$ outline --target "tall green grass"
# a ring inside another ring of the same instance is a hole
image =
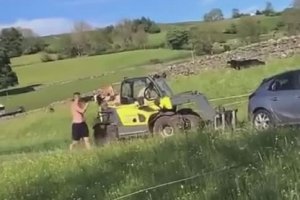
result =
[[[97,75],[100,75],[106,72],[114,71],[117,72],[120,70],[145,64],[149,64],[151,59],[170,60],[178,58],[182,58],[190,54],[184,51],[174,51],[166,49],[156,49],[154,50],[139,50],[106,55],[87,57],[57,61],[48,63],[40,63],[14,68],[19,78],[20,86],[24,86],[32,84],[45,84],[60,81],[70,80]]]
[[[252,199],[300,199],[299,182],[300,178],[299,135],[296,131],[283,131],[275,133],[267,133],[259,135],[249,132],[234,134],[201,133],[189,135],[181,135],[164,141],[157,138],[124,143],[120,142],[100,149],[72,153],[64,152],[45,153],[43,156],[27,157],[8,162],[3,162],[0,167],[0,199],[6,199],[83,199],[114,199],[138,190],[181,179],[198,175],[199,177],[186,181],[142,192],[125,198],[134,200],[147,199],[166,199],[170,200],[177,199],[239,199],[243,200]]]
[[[51,151],[59,149],[67,149],[71,139],[71,121],[70,106],[70,102],[68,102],[64,105],[61,105],[54,107],[56,112],[52,113],[46,112],[46,110],[32,113],[28,115],[21,117],[9,120],[4,121],[0,121],[0,163],[2,159],[2,156],[7,159],[7,155]],[[87,122],[90,128],[92,124],[94,119],[97,114],[97,108],[95,103],[91,103],[87,112]],[[91,134],[92,137],[92,131]]]

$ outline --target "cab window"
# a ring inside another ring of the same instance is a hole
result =
[[[139,97],[143,97],[144,93],[145,90],[148,85],[149,81],[148,81],[145,79],[142,79],[134,81],[133,86],[133,98],[136,99]]]
[[[130,82],[126,82],[122,84],[121,92],[121,96],[120,98],[121,104],[130,104],[134,102],[132,91],[131,83]]]
[[[270,86],[270,90],[275,91],[296,90],[295,89],[299,88],[298,87],[297,81],[296,77],[297,77],[295,73],[286,73],[288,74],[284,74],[275,78],[273,82],[272,82]]]

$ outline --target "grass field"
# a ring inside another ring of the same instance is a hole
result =
[[[22,105],[28,110],[38,108],[49,105],[50,103],[68,98],[73,91],[88,92],[101,87],[101,84],[117,82],[124,77],[140,74],[144,74],[151,70],[151,65],[149,65],[151,59],[159,59],[166,62],[166,61],[179,59],[189,56],[189,53],[185,51],[175,51],[164,49],[158,49],[156,50],[142,50],[100,56],[72,59],[45,63],[25,64],[37,59],[38,55],[27,56],[18,58],[12,60],[12,65],[19,65],[20,67],[14,68],[19,78],[20,84],[17,90],[11,90],[6,97],[6,92],[2,92],[3,97],[0,97],[0,102],[6,105],[8,110],[16,107]],[[32,85],[40,85],[42,86],[60,81],[71,81],[63,84],[56,84],[42,88],[36,91],[33,91]],[[114,74],[108,76],[108,75],[93,79],[78,80],[76,79],[104,74],[109,72]]]
[[[139,200],[144,199],[180,199],[184,200],[201,199],[239,199],[243,200],[252,199],[300,199],[299,183],[300,173],[299,144],[300,138],[296,131],[282,132],[258,135],[250,132],[242,132],[237,135],[222,135],[211,133],[202,133],[184,136],[179,136],[163,141],[159,139],[137,140],[133,142],[119,143],[100,149],[95,149],[89,152],[84,151],[71,153],[59,151],[44,153],[27,154],[9,161],[3,161],[0,166],[0,199],[19,199],[83,199],[115,199],[142,189],[190,177],[195,177],[189,180],[171,184],[153,189],[149,189],[123,199]]]
[[[160,45],[165,44],[166,38],[166,31],[162,31],[161,33],[155,34],[150,34],[148,37],[148,39],[147,46],[151,47],[155,46],[153,47],[162,46]]]
[[[89,92],[98,89],[102,86],[111,82],[117,82],[127,76],[142,74],[146,73],[149,69],[143,67],[133,70],[123,71],[123,73],[118,73],[93,79],[89,79],[74,81],[68,83],[62,84],[55,84],[41,89],[33,92],[30,92],[17,95],[11,95],[7,97],[1,97],[0,100],[5,106],[6,104],[7,109],[14,109],[21,104],[26,110],[30,110],[44,107],[49,105],[54,102],[64,100],[69,98],[72,96],[73,92],[78,91],[82,93]]]
[[[79,151],[72,153],[67,152],[70,139],[70,117],[68,104],[55,106],[55,113],[41,111],[22,117],[0,122],[0,188],[0,199],[116,199],[120,196],[145,188],[196,175],[200,177],[140,193],[126,199],[178,199],[182,200],[203,199],[293,199],[300,199],[299,181],[300,177],[300,143],[299,130],[280,130],[264,134],[258,134],[248,129],[233,133],[199,133],[188,135],[181,135],[165,140],[158,138],[121,142],[99,149],[95,148],[89,152]],[[170,78],[169,82],[176,92],[191,90],[198,90],[206,94],[208,98],[214,98],[248,93],[255,89],[263,78],[286,70],[299,68],[300,56],[295,56],[289,59],[273,60],[265,66],[239,71],[235,71],[227,69],[206,71],[196,76]],[[38,96],[53,101],[52,93],[69,96],[66,91],[73,90],[78,83],[82,88],[87,89],[92,85],[116,79],[124,73],[108,76],[101,80],[94,79],[84,83],[78,82],[70,83],[63,86],[44,89],[46,93],[42,93]],[[92,104],[87,114],[87,121],[90,126],[97,111],[96,106]],[[246,103],[234,105],[240,107],[239,120],[245,119],[246,113]],[[28,100],[22,99],[29,104],[34,100],[34,104],[40,103],[37,96],[27,96]],[[137,73],[143,73],[144,68],[140,67],[128,72]],[[229,102],[223,101],[212,103],[215,105]]]
[[[69,127],[70,117],[67,105],[59,105],[55,107],[56,113],[47,113],[43,111],[28,115],[28,116],[0,122],[0,142],[1,152],[22,152],[24,149],[29,151],[50,150],[57,146],[62,147],[67,144],[63,142],[69,140]],[[188,78],[183,77],[179,77],[175,79],[169,79],[170,84],[175,91],[178,92],[189,90],[198,90],[205,94],[209,99],[234,95],[238,95],[248,93],[257,87],[263,78],[282,71],[297,68],[300,59],[299,55],[291,58],[282,60],[274,60],[266,66],[239,71],[225,70],[211,70],[196,76],[192,76]],[[61,91],[58,87],[50,88],[48,92],[39,94],[45,100],[39,100],[34,96],[28,96],[28,100],[23,99],[25,103],[28,101],[28,106],[33,100],[36,104],[43,103],[39,101],[53,101],[55,97],[47,94],[57,93],[68,98],[70,94],[66,91],[75,89],[71,82],[68,88],[61,88]],[[242,103],[230,107],[239,107],[239,120],[246,120],[247,98],[231,100],[232,101],[245,101]],[[101,80],[91,80],[85,87],[84,84],[80,84],[87,89],[92,85],[107,81],[118,78],[119,75],[114,75]],[[91,124],[97,110],[96,108],[91,108],[89,114],[89,124]],[[230,101],[211,102],[215,105],[230,103]],[[17,139],[22,137],[22,145]],[[51,145],[46,145],[50,141]],[[11,144],[15,144],[14,148]]]
[[[11,63],[13,67],[17,67],[26,66],[34,64],[41,63],[41,54],[37,53],[39,54],[27,55],[25,55],[11,59]]]

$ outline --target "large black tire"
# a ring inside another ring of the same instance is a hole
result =
[[[262,109],[256,111],[253,116],[252,123],[253,127],[258,131],[266,131],[271,129],[275,127],[275,122],[273,117],[271,113],[266,110]]]
[[[190,131],[197,131],[203,129],[204,125],[202,120],[198,115],[192,114],[185,114],[181,116],[183,116],[183,118],[184,118],[188,121],[189,125],[189,127],[188,127]]]
[[[117,140],[118,132],[118,130],[116,126],[114,125],[103,125],[99,124],[94,126],[94,136],[95,144],[98,145],[104,145],[114,141]]]
[[[179,132],[179,128],[178,124],[180,123],[178,116],[174,115],[172,116],[163,116],[157,119],[155,123],[154,122],[153,133],[156,135],[160,135],[164,138],[170,137]]]

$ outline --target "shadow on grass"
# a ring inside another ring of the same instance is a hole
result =
[[[147,141],[143,144],[134,146],[124,145],[124,151],[116,154],[105,155],[105,151],[94,151],[93,159],[88,163],[77,161],[76,166],[66,166],[70,173],[58,174],[54,172],[44,173],[47,169],[46,162],[42,164],[43,168],[36,172],[40,177],[28,185],[23,185],[21,190],[13,190],[13,197],[17,199],[115,199],[120,196],[156,185],[192,176],[196,174],[202,174],[199,178],[139,193],[126,198],[131,200],[152,199],[244,199],[284,199],[284,190],[288,196],[293,189],[293,183],[297,184],[297,179],[300,163],[291,159],[299,153],[299,133],[284,131],[280,133],[267,133],[259,135],[251,135],[233,136],[229,139],[217,134],[194,134],[165,140],[158,144],[145,148]],[[218,169],[231,166],[239,166],[231,170],[227,170],[217,173]],[[62,181],[58,181],[55,176],[64,177]]]
[[[33,84],[35,85],[31,85],[23,87],[9,89],[5,90],[1,90],[0,93],[0,97],[2,97],[16,95],[32,92],[36,91],[35,88],[40,86],[43,84]]]

